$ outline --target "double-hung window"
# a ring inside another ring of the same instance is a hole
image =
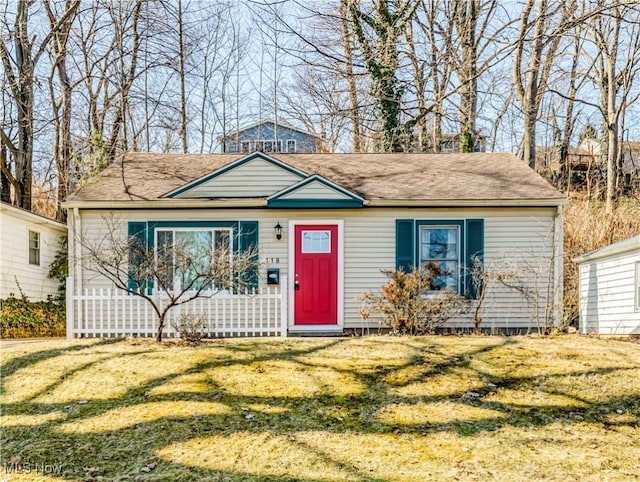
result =
[[[231,228],[157,228],[156,233],[156,270],[158,278],[156,282],[165,289],[171,290],[178,289],[191,291],[192,290],[226,289],[229,285],[231,274],[232,251],[231,246]]]
[[[484,259],[484,220],[477,218],[465,219],[396,219],[396,268],[408,272],[418,267],[423,267],[429,263],[437,265],[442,272],[432,280],[429,291],[434,292],[445,289],[449,289],[468,298],[477,298],[481,284],[474,283],[472,272],[476,263],[482,264]]]
[[[640,311],[640,261],[635,263],[635,309],[636,311]]]
[[[40,266],[40,234],[39,232],[28,230],[29,255],[29,264],[31,265]]]
[[[441,274],[432,278],[431,283],[430,290],[435,291],[447,289],[451,290],[456,293],[460,293],[460,270],[461,256],[460,227],[453,225],[421,225],[419,233],[419,258],[420,266],[424,266],[432,262],[439,267]]]

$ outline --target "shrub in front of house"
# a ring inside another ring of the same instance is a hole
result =
[[[377,313],[381,314],[383,318],[382,322],[397,333],[415,335],[433,333],[453,317],[463,313],[466,308],[466,301],[461,297],[448,289],[439,289],[439,277],[444,274],[437,264],[431,262],[426,265],[408,272],[403,271],[381,270],[390,280],[382,286],[379,293],[368,292],[359,298],[362,303],[360,312],[362,319],[368,319],[372,314]]]
[[[172,322],[172,326],[176,332],[180,335],[180,338],[189,343],[197,344],[201,342],[204,337],[205,339],[207,329],[204,315],[193,313],[186,313],[181,315],[178,320]]]
[[[64,336],[66,332],[65,309],[64,304],[52,300],[31,302],[27,297],[17,298],[11,295],[6,299],[0,301],[0,338],[54,337]]]

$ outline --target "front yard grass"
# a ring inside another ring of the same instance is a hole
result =
[[[159,344],[147,340],[59,341],[28,344],[2,348],[1,393],[1,480],[133,480],[156,481],[233,480],[332,481],[523,480],[640,480],[640,344],[575,336],[543,337],[449,337],[375,337],[336,339],[264,339],[220,340],[196,347]]]

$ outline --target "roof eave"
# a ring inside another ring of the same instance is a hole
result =
[[[612,245],[595,250],[574,258],[572,260],[574,263],[579,264],[589,261],[593,261],[632,252],[636,250],[640,250],[640,242],[635,242],[616,247]]]
[[[178,208],[234,208],[257,207],[267,207],[266,199],[257,199],[253,198],[249,199],[238,198],[234,199],[215,199],[193,198],[162,198],[160,199],[138,200],[120,200],[114,201],[92,200],[69,200],[61,205],[67,209],[73,208],[86,209],[155,209]]]
[[[449,199],[445,200],[439,199],[431,200],[425,199],[415,200],[397,199],[376,199],[368,200],[367,204],[372,207],[474,207],[559,207],[567,204],[568,200],[564,198],[544,198],[542,199]]]
[[[66,209],[74,208],[85,209],[146,209],[187,208],[264,208],[268,207],[266,198],[233,198],[219,199],[197,198],[160,198],[145,200],[116,200],[112,201],[98,200],[68,200],[61,205]],[[420,207],[424,208],[435,207],[557,207],[565,205],[568,201],[563,198],[550,199],[472,200],[428,200],[384,199],[364,200],[364,206],[373,207]]]
[[[49,226],[51,228],[66,232],[67,230],[67,224],[54,220],[12,205],[2,202],[0,205],[0,211],[4,211],[33,224]]]

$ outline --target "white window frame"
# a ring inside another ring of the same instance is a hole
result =
[[[157,266],[158,260],[158,236],[160,232],[173,232],[173,243],[175,243],[175,233],[180,232],[210,232],[212,236],[212,254],[214,253],[216,248],[215,243],[215,233],[221,231],[225,231],[228,233],[230,246],[229,247],[229,262],[233,263],[233,228],[217,227],[175,227],[163,227],[154,229],[154,245],[155,249],[154,256],[154,260],[155,266]],[[176,280],[175,271],[175,253],[173,256],[174,278],[172,281],[172,289],[175,285]],[[158,292],[155,278],[153,281],[153,291],[154,293]],[[204,292],[211,291],[222,291],[215,288],[211,290],[204,290]]]
[[[640,312],[640,261],[636,261],[635,266],[635,311]]]
[[[286,150],[287,153],[296,153],[297,151],[297,143],[296,139],[287,139],[286,144],[287,149]],[[292,150],[289,148],[290,144],[291,142],[293,146],[293,150]]]
[[[240,141],[240,152],[243,153],[248,153],[252,152],[252,141],[247,140],[244,140]],[[245,148],[246,145],[246,150]]]
[[[27,240],[28,238],[27,247],[27,252],[28,264],[31,266],[41,266],[41,233],[38,231],[32,229],[28,229]],[[32,233],[36,235],[36,239],[35,240],[37,244],[33,249],[31,243],[31,237]],[[31,258],[32,248],[36,254],[36,262],[32,264]]]
[[[332,242],[331,235],[331,230],[301,230],[301,252],[307,254],[311,254],[315,253],[322,254],[331,254],[331,245],[332,247],[331,240]],[[312,250],[314,249],[305,250],[304,237],[306,233],[326,233],[328,236],[328,245],[326,250]]]
[[[420,268],[429,261],[442,261],[446,262],[454,259],[441,259],[441,260],[429,258],[425,260],[422,259],[422,232],[427,230],[440,229],[453,229],[457,232],[456,253],[457,257],[455,261],[458,263],[458,272],[456,275],[457,283],[454,292],[459,295],[462,291],[461,286],[462,280],[461,271],[464,261],[462,258],[462,239],[460,226],[453,224],[449,225],[429,224],[422,224],[419,226],[418,239],[418,261]],[[427,294],[436,294],[442,290],[428,290]]]

